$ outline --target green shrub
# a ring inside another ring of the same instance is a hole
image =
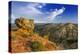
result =
[[[44,48],[43,44],[37,41],[35,41],[31,43],[32,52],[33,51],[42,51]]]
[[[12,41],[13,40],[16,40],[16,36],[11,36]]]

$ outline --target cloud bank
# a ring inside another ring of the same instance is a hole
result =
[[[54,11],[50,12],[48,12],[48,14],[40,10],[41,9],[45,6],[47,5],[45,4],[34,3],[30,3],[25,6],[18,7],[16,10],[18,15],[20,16],[15,17],[15,15],[16,14],[12,13],[12,18],[11,16],[12,20],[12,24],[17,17],[21,17],[21,15],[23,15],[31,19],[34,19],[34,22],[37,23],[49,23],[54,20],[57,16],[62,14],[65,10],[65,8],[64,7],[60,7],[62,8],[60,9],[55,8]],[[14,10],[14,9],[13,8],[13,10]]]

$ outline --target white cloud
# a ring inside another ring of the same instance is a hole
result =
[[[45,23],[46,22],[47,23],[47,22],[50,22],[57,17],[55,17],[63,13],[65,9],[63,6],[61,9],[57,9],[55,8],[55,10],[51,12],[47,12],[46,14],[45,12],[42,12],[38,8],[41,8],[47,4],[39,4],[39,3],[29,3],[29,4],[27,4],[26,6],[22,6],[17,8],[17,14],[19,15],[17,17],[19,17],[20,16],[21,17],[22,16],[26,17],[27,16],[28,18],[34,19],[35,22],[38,23],[38,22],[41,23],[42,22],[42,23]],[[15,20],[16,17],[14,15],[12,15],[12,23]],[[37,8],[37,7],[39,7]]]
[[[15,17],[12,13],[11,18],[15,18]]]
[[[45,21],[35,20],[34,23],[48,23]]]
[[[14,22],[16,18],[13,13],[11,16],[11,23],[15,23]]]
[[[63,13],[65,9],[63,6],[62,8],[58,10],[59,9],[56,9],[52,12],[51,13],[48,17],[48,19],[53,20],[57,17],[55,16],[57,16]]]
[[[44,6],[40,5],[39,4],[38,8],[42,8]]]
[[[47,5],[44,3],[41,4],[40,5],[39,3],[38,8],[42,8]]]
[[[37,7],[41,8],[46,5],[44,4],[34,3],[30,3],[25,6],[18,7],[16,10],[19,18],[20,15],[20,17],[25,15],[26,16],[30,18],[34,18],[33,19],[37,17],[38,18],[39,16],[39,18],[43,16],[45,14],[38,9],[37,8]],[[14,20],[18,17],[15,17],[12,13],[11,17],[12,15],[11,19],[12,17],[12,23],[14,23]]]
[[[33,3],[31,3],[27,5],[19,8],[18,10],[21,11],[21,14],[25,14],[29,16],[33,16],[31,17],[41,14],[43,14],[40,10],[35,7],[39,7],[42,8],[43,6],[39,4],[35,3],[37,4]]]

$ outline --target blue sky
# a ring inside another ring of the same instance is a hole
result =
[[[78,7],[77,5],[73,5],[59,4],[45,3],[38,3],[34,2],[36,3],[32,2],[22,2],[14,1],[10,3],[12,4],[10,5],[11,7],[11,23],[15,23],[14,22],[16,18],[24,17],[30,19],[34,19],[34,22],[37,23],[77,23],[78,21],[78,9],[77,11]]]

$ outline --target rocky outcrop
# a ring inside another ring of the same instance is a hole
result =
[[[32,19],[20,18],[18,19],[16,19],[15,22],[16,26],[19,28],[17,32],[19,32],[23,33],[27,35],[31,35],[33,33],[34,27],[34,23]]]
[[[35,32],[32,31],[34,30],[34,21],[31,19],[20,18],[15,20],[15,23],[18,28],[16,31],[11,30],[11,36],[10,37],[11,37],[11,46],[10,47],[11,47],[11,51],[12,53],[16,53],[16,52],[47,51],[47,50],[59,50],[60,49],[60,47],[56,46],[56,44],[54,42],[49,41],[48,39],[43,38],[43,37],[39,36],[39,35],[35,34]],[[38,42],[38,43],[35,43],[35,42]],[[36,47],[35,47],[36,44]],[[37,48],[36,47],[37,47]],[[35,49],[35,50],[34,50]]]
[[[32,19],[20,18],[15,20],[15,25],[16,23],[17,27],[21,28],[26,29],[26,30],[30,28],[31,29],[33,30],[34,28],[34,23]]]

